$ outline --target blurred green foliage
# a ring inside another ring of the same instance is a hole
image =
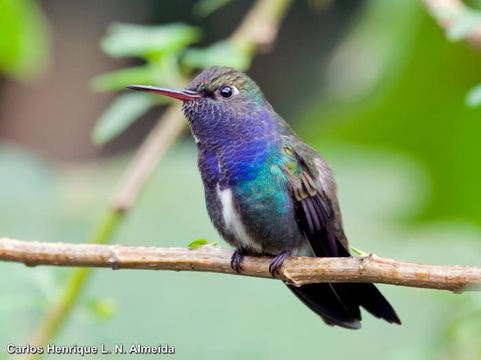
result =
[[[246,70],[250,62],[250,58],[246,53],[236,48],[230,41],[222,40],[208,47],[200,49],[196,48],[188,49],[182,61],[187,65],[193,68],[206,68],[211,66],[220,65],[231,66],[240,70]]]
[[[142,58],[153,61],[157,60],[160,64],[162,59],[172,54],[177,54],[192,42],[198,39],[199,35],[199,30],[183,24],[171,24],[159,26],[155,26],[124,24],[117,23],[110,26],[106,35],[101,43],[102,49],[108,54],[113,57],[120,57],[133,56]]]
[[[309,107],[298,109],[296,130],[328,159],[336,173],[346,230],[352,244],[368,252],[423,263],[479,265],[481,250],[481,198],[479,157],[480,109],[465,106],[465,95],[481,78],[480,53],[463,43],[449,43],[418,1],[370,0],[327,64],[324,86]],[[97,270],[67,325],[56,340],[56,344],[168,344],[176,346],[177,359],[267,359],[318,358],[470,360],[481,358],[481,296],[478,291],[455,295],[441,291],[381,286],[403,319],[402,327],[390,326],[367,315],[359,333],[327,327],[277,281],[215,274]],[[128,159],[122,156],[81,165],[57,165],[11,145],[0,146],[0,234],[27,240],[83,242],[101,213]],[[154,175],[139,203],[126,219],[115,241],[121,244],[147,246],[201,246],[219,238],[207,218],[200,179],[195,166],[195,149],[193,143],[179,143],[171,150]],[[102,42],[102,48],[112,56],[132,56],[141,58],[143,64],[96,77],[92,85],[99,91],[118,90],[131,83],[180,86],[190,68],[206,66],[216,61],[239,61],[234,50],[222,48],[222,42],[199,50],[188,47],[200,39],[200,31],[187,25],[141,26],[115,23]],[[40,267],[33,269],[3,262],[0,266],[0,358],[5,358],[5,343],[23,344],[51,304],[57,302],[69,269]],[[119,97],[99,120],[93,136],[98,144],[110,140],[151,107],[160,104],[161,98],[128,93]],[[0,6],[35,6],[33,2],[0,0]],[[466,99],[470,105],[478,104],[480,96],[476,87]],[[457,37],[467,29],[458,24]],[[212,0],[203,2],[211,7],[217,3]],[[117,357],[102,355],[102,360]],[[7,42],[1,37],[0,48]]]
[[[463,1],[448,3],[440,3],[436,6],[432,6],[431,11],[432,16],[436,18],[441,23],[446,27],[446,38],[452,41],[458,41],[465,40],[472,43],[471,37],[478,37],[481,26],[481,9],[479,0]],[[481,97],[479,93],[480,84],[471,90],[467,95],[466,102],[468,106],[473,107],[481,105]],[[481,51],[481,45],[478,40],[477,48]]]
[[[93,88],[99,91],[108,91],[124,89],[127,84],[155,84],[165,87],[175,87],[182,86],[185,82],[180,66],[179,58],[185,47],[199,39],[200,31],[193,27],[183,24],[172,24],[157,26],[134,25],[117,23],[110,26],[105,37],[101,40],[101,46],[104,52],[113,57],[138,57],[145,61],[144,65],[129,68],[98,76],[92,82]],[[151,94],[140,93],[120,95],[101,116],[93,130],[92,135],[93,141],[98,144],[106,143],[118,135],[153,106],[166,102],[167,100]]]
[[[20,80],[26,80],[40,74],[45,68],[47,64],[49,48],[47,25],[41,10],[34,0],[0,0],[0,39],[0,71],[10,76]]]
[[[471,107],[475,107],[479,105],[481,105],[481,84],[480,84],[471,89],[468,93],[466,97],[466,101],[467,105]]]
[[[155,104],[161,103],[163,98],[141,93],[128,93],[118,96],[116,99],[103,114],[102,114],[92,132],[92,140],[97,144],[102,144],[117,136],[122,132],[137,119],[144,114]]]
[[[395,12],[386,8],[386,1],[376,4],[370,2],[365,16],[358,23],[345,43],[334,56],[340,66],[330,65],[324,101],[318,102],[306,110],[301,131],[312,141],[320,134],[327,141],[344,141],[403,153],[421,164],[425,169],[430,181],[427,201],[418,214],[420,219],[455,219],[471,221],[481,225],[481,193],[479,186],[481,175],[479,160],[481,145],[478,138],[481,131],[481,109],[469,109],[464,102],[466,92],[476,80],[481,78],[480,53],[463,43],[448,43],[440,34],[440,30],[419,4],[412,2],[399,2],[395,10],[404,16],[397,16],[395,21],[387,20],[386,11]],[[372,48],[372,44],[384,50],[379,52]],[[373,24],[384,28],[381,33]],[[362,74],[357,74],[357,69],[362,68]],[[349,77],[351,68],[354,76]],[[323,120],[313,122],[315,118]]]

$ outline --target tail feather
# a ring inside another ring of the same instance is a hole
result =
[[[306,305],[323,319],[328,325],[337,325],[351,329],[358,329],[362,326],[360,322],[361,318],[359,307],[355,308],[344,302],[341,299],[333,288],[332,284],[324,283],[320,283],[318,284],[308,284],[300,287],[296,287],[291,285],[287,285],[290,290]]]
[[[290,290],[306,305],[317,314],[329,325],[336,325],[350,329],[357,329],[361,328],[361,315],[359,307],[360,305],[376,317],[384,319],[391,323],[402,324],[395,311],[388,302],[373,284],[355,283],[320,283],[318,284],[309,284],[299,287],[287,285]]]
[[[389,303],[373,284],[367,283],[320,283],[318,284],[310,284],[299,287],[288,286],[292,292],[310,308],[320,316],[328,325],[336,325],[351,329],[359,329],[361,319],[360,306],[364,307],[370,313],[391,323],[402,324],[395,311]],[[329,219],[329,210],[326,205],[332,204],[329,198],[323,197],[322,193],[318,193],[314,196],[308,197],[302,200],[297,214],[299,221],[299,227],[308,241],[313,255],[320,257],[350,257],[348,244],[342,229],[340,214]],[[337,203],[333,202],[336,210]]]
[[[357,283],[353,284],[339,284],[349,288],[349,292],[353,292],[360,305],[373,315],[377,317],[385,320],[390,323],[395,323],[401,325],[401,321],[396,312],[390,304],[376,287],[374,284],[366,283]]]

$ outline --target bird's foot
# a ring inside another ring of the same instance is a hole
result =
[[[232,256],[230,264],[232,269],[238,273],[240,273],[243,269],[241,264],[242,258],[243,258],[245,254],[244,252],[240,250],[235,250]]]
[[[278,274],[280,269],[285,259],[291,255],[291,250],[285,250],[275,257],[272,261],[269,266],[269,271],[274,278],[277,272]]]

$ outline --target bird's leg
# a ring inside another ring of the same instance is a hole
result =
[[[232,269],[238,273],[240,273],[243,269],[241,265],[242,258],[244,257],[245,253],[245,251],[241,249],[237,250],[235,250],[231,258],[231,260],[230,264]]]
[[[291,250],[285,250],[275,257],[272,261],[269,266],[269,271],[272,275],[274,277],[276,273],[279,273],[279,269],[280,269],[285,259],[291,255]]]

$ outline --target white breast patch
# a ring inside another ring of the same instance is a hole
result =
[[[262,250],[261,246],[252,239],[246,231],[244,225],[241,220],[240,215],[234,206],[232,190],[228,188],[221,190],[218,183],[217,186],[217,195],[222,205],[222,213],[224,221],[227,231],[231,233],[243,247],[247,249],[256,251],[261,252]]]

